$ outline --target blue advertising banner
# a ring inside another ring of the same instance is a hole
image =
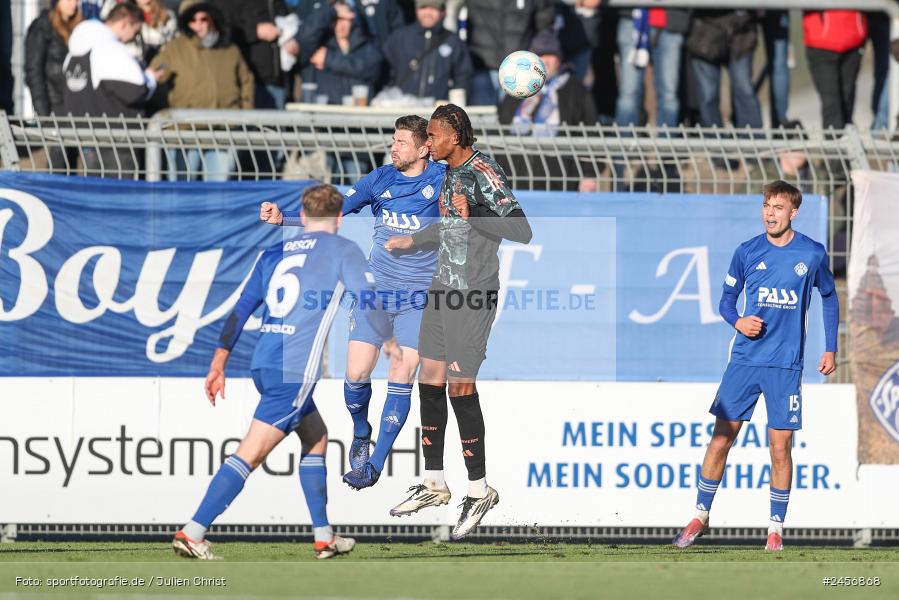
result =
[[[259,224],[258,204],[266,199],[297,208],[302,189],[311,182],[231,184],[146,183],[89,178],[2,173],[0,181],[0,374],[8,376],[64,375],[205,376],[221,327],[260,251],[282,239],[278,228]],[[237,345],[231,363],[237,372],[247,372],[256,332],[251,331]]]
[[[43,175],[0,173],[0,376],[67,375],[204,376],[221,327],[260,251],[291,232],[258,222],[258,203],[267,200],[294,209],[307,182],[145,183]],[[718,315],[717,307],[725,272],[737,244],[761,232],[761,196],[709,196],[638,194],[518,192],[535,234],[530,244],[502,243],[499,254],[501,296],[481,375],[483,379],[716,381],[721,377],[734,331]],[[806,195],[794,227],[816,240],[826,240],[826,199]],[[340,378],[344,371],[348,318],[338,317],[327,345],[327,373]],[[805,380],[818,381],[814,367],[823,349],[820,304],[816,297],[809,319]],[[252,318],[230,362],[230,373],[245,375],[259,323]],[[372,215],[347,217],[340,232],[366,250],[371,246]],[[381,363],[374,376],[387,375]]]

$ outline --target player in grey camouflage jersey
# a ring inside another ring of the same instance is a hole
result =
[[[469,482],[459,521],[452,534],[453,539],[461,539],[477,526],[486,512],[498,503],[498,492],[487,485],[484,449],[484,423],[475,382],[480,365],[486,357],[486,345],[495,315],[499,286],[498,248],[503,238],[527,244],[533,236],[527,219],[512,192],[502,169],[493,159],[472,148],[475,140],[469,118],[462,108],[449,104],[435,110],[428,125],[428,144],[433,160],[446,160],[448,167],[439,198],[440,222],[414,235],[390,238],[384,245],[390,251],[438,245],[438,265],[422,320],[419,341],[421,364],[419,384],[422,425],[422,444],[426,470],[423,484],[411,487],[412,495],[390,512],[394,515],[411,514],[423,508],[448,503],[451,496],[443,475],[443,451],[448,412],[445,385],[449,382],[449,398],[457,420]]]

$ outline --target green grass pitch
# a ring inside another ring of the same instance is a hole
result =
[[[538,598],[719,598],[729,600],[744,598],[899,598],[899,547],[864,549],[790,546],[782,553],[765,553],[761,547],[701,545],[682,551],[666,545],[613,545],[510,543],[486,544],[361,542],[352,554],[325,561],[315,561],[308,543],[222,542],[212,546],[225,560],[205,563],[177,558],[166,543],[18,542],[0,545],[0,598],[139,598],[148,596],[262,598],[306,597],[333,600],[342,598],[501,599]],[[856,586],[825,586],[821,581],[826,577],[856,579]],[[129,583],[98,587],[96,579],[117,577]],[[75,577],[82,580],[51,588],[51,578],[63,579]],[[879,577],[879,585],[857,585],[858,577],[872,582]]]

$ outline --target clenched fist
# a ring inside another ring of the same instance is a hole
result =
[[[747,337],[752,338],[758,336],[761,332],[765,322],[759,317],[755,315],[750,315],[737,320],[735,327],[738,331]]]
[[[262,202],[260,206],[260,219],[264,222],[275,225],[281,225],[283,218],[281,211],[274,203],[268,202]]]

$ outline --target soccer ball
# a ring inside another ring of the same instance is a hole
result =
[[[506,94],[518,98],[528,98],[538,93],[546,82],[546,71],[543,61],[535,54],[528,51],[515,51],[508,55],[501,63],[498,73],[499,83]]]

